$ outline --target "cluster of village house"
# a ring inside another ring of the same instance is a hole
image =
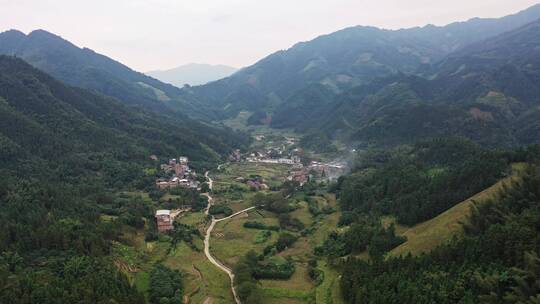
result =
[[[188,161],[188,157],[180,157],[177,159],[170,159],[168,163],[161,165],[161,170],[166,173],[171,175],[170,178],[161,178],[156,181],[156,187],[159,189],[167,189],[179,187],[191,188],[196,189],[199,187],[199,183],[196,179],[196,173],[189,168]]]
[[[192,170],[190,168],[188,164],[188,158],[182,156],[175,159],[170,159],[167,163],[160,166],[161,170],[171,176],[168,178],[163,178],[157,179],[155,184],[158,189],[168,189],[180,187],[196,189],[199,187],[199,183],[196,179],[196,173]],[[155,216],[158,230],[161,234],[174,228],[173,224],[175,217],[190,210],[189,207],[188,209],[166,210],[157,210]],[[150,158],[153,160],[158,160],[156,156],[152,155]]]
[[[309,165],[305,166],[302,165],[298,166],[294,166],[289,175],[287,180],[297,181],[302,185],[309,180],[324,181],[333,181],[345,174],[347,166],[343,163],[337,162],[325,163],[313,161]]]
[[[289,172],[288,180],[296,181],[303,185],[309,180],[316,180],[321,181],[334,180],[345,173],[346,167],[345,163],[335,162],[325,163],[313,161],[308,165],[304,166],[301,161],[305,151],[299,148],[294,149],[287,152],[285,145],[277,148],[271,148],[253,152],[247,155],[243,155],[240,150],[236,150],[230,155],[229,160],[235,162],[239,162],[243,161],[252,162],[274,164],[284,164],[292,166]],[[170,159],[168,163],[161,165],[161,169],[166,173],[171,173],[170,179],[158,179],[155,186],[160,189],[168,189],[177,187],[198,188],[199,184],[196,180],[196,173],[191,170],[188,165],[188,159],[184,156],[177,159]],[[173,223],[176,216],[190,210],[186,209],[184,210],[158,210],[155,215],[159,232],[163,233],[173,229]],[[248,178],[238,177],[237,181],[244,183],[254,190],[269,190],[262,177],[256,176]],[[294,144],[295,140],[291,138],[286,138],[286,143],[289,147]],[[265,138],[261,134],[257,140],[261,140]]]
[[[288,155],[281,149],[272,149],[274,148],[264,150],[252,152],[244,159],[248,162],[266,163],[273,164],[285,164],[292,165],[301,163],[302,149],[295,149]],[[241,160],[241,156],[240,158],[235,158]]]
[[[240,177],[236,178],[236,181],[239,182],[245,183],[250,189],[259,191],[260,190],[268,190],[269,188],[267,184],[266,186],[264,179],[260,176],[252,176],[252,177],[245,179],[247,178]]]
[[[303,150],[299,148],[296,148],[286,153],[284,145],[282,148],[272,148],[263,150],[255,151],[243,158],[239,150],[234,151],[230,158],[231,161],[240,161],[244,160],[248,162],[264,163],[271,164],[282,164],[291,165],[292,167],[289,173],[288,180],[299,182],[301,185],[305,184],[308,180],[327,181],[331,181],[346,173],[346,163],[336,162],[325,163],[321,162],[313,161],[308,165],[304,166],[301,161],[304,154]],[[250,187],[259,189],[260,184],[256,181],[250,181]]]

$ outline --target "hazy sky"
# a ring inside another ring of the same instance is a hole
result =
[[[475,17],[498,17],[511,14],[536,4],[538,0],[311,0],[0,0],[0,31],[17,28],[25,33],[40,28],[50,31],[80,46],[84,46],[111,57],[140,71],[168,68],[191,62],[232,65],[238,67],[249,65],[275,51],[288,48],[297,42],[312,39],[319,35],[356,25],[370,25],[392,29],[430,24],[442,25]]]

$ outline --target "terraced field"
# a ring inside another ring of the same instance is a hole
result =
[[[291,257],[295,264],[295,272],[289,280],[259,280],[263,298],[262,302],[266,304],[279,303],[339,303],[337,274],[321,260],[321,268],[328,278],[318,288],[310,278],[307,272],[307,261],[313,257],[313,249],[324,241],[328,233],[335,229],[339,218],[339,212],[315,217],[309,212],[307,203],[300,201],[297,205],[297,209],[290,213],[290,216],[298,219],[307,227],[314,227],[313,233],[304,236],[291,232],[300,236],[296,243],[286,250],[277,255],[282,258]],[[262,210],[257,210],[244,215],[217,224],[212,234],[211,253],[228,267],[233,267],[240,257],[251,250],[261,253],[264,248],[277,240],[279,233],[272,231],[271,236],[261,243],[257,241],[261,230],[245,228],[244,223],[248,221],[258,221],[270,226],[280,226],[276,214]],[[288,167],[273,164],[236,163],[224,166],[220,172],[213,174],[215,191],[213,197],[218,202],[227,204],[234,210],[248,207],[255,192],[247,192],[239,190],[243,184],[235,181],[238,177],[248,177],[253,174],[261,175],[267,181],[275,182],[277,187],[285,180]],[[335,195],[314,196],[320,207],[329,206],[337,208]],[[239,193],[231,193],[231,185],[235,185]],[[229,197],[242,197],[235,200]]]
[[[195,237],[194,248],[182,241],[173,249],[170,237],[162,235],[158,241],[145,242],[145,231],[127,227],[123,240],[118,246],[117,260],[125,269],[131,279],[138,289],[147,295],[149,287],[149,274],[156,263],[162,263],[172,269],[180,270],[184,277],[186,303],[234,303],[228,275],[210,262],[203,253],[203,240]],[[287,231],[299,237],[295,244],[273,257],[279,259],[291,258],[295,266],[295,272],[289,280],[260,280],[262,303],[339,303],[338,284],[336,272],[326,265],[323,260],[319,261],[319,269],[325,272],[325,280],[320,286],[316,286],[308,274],[308,261],[313,257],[313,249],[322,243],[326,237],[336,226],[339,216],[339,212],[323,215],[314,216],[309,212],[308,203],[302,201],[303,195],[292,197],[296,209],[289,214],[298,220],[312,232],[302,236],[299,232]],[[243,225],[248,221],[257,221],[269,226],[280,226],[277,214],[260,209],[223,221],[217,222],[211,234],[210,249],[212,256],[229,268],[233,268],[239,258],[252,249],[261,254],[266,246],[276,243],[281,232],[246,228]],[[251,207],[256,192],[249,189],[239,178],[248,178],[253,175],[260,175],[271,189],[280,187],[288,175],[289,166],[275,164],[234,163],[221,166],[220,170],[210,174],[213,180],[213,191],[212,195],[214,204],[225,204],[235,212]],[[210,222],[204,212],[188,212],[178,219],[179,223],[197,227],[203,236]],[[337,209],[336,198],[332,195],[310,196],[321,208],[327,206]],[[132,193],[132,195],[144,195],[148,199],[147,195],[140,193]],[[270,189],[263,193],[271,193]]]

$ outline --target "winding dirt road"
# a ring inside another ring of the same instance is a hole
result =
[[[250,207],[235,213],[227,217],[220,219],[216,219],[212,215],[212,221],[206,232],[204,242],[204,252],[209,261],[216,266],[226,273],[229,277],[231,282],[231,290],[233,294],[236,303],[241,304],[241,302],[237,295],[236,291],[234,287],[234,275],[231,269],[230,269],[214,258],[210,252],[210,241],[211,233],[217,223],[223,221],[230,219],[238,215],[246,212],[257,207]],[[213,199],[209,193],[202,194],[208,198],[208,204],[204,214],[209,215],[209,209],[213,203]],[[213,186],[213,180],[208,176],[209,172],[208,171],[204,174],[208,181],[209,189],[212,190]]]

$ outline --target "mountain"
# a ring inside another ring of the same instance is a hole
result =
[[[337,95],[357,86],[367,84],[375,79],[400,74],[420,74],[450,54],[471,44],[515,29],[540,18],[540,4],[516,14],[498,19],[474,19],[441,27],[430,25],[424,27],[398,30],[387,30],[371,27],[357,26],[319,37],[311,41],[299,43],[287,50],[277,52],[227,78],[198,87],[185,89],[196,96],[203,102],[224,110],[226,115],[233,116],[242,110],[266,112],[270,114],[279,113],[289,113],[287,106],[293,103],[295,108],[302,102],[294,99],[302,99],[300,91],[308,92],[310,87],[316,90],[320,89],[312,84],[318,84]],[[294,126],[294,122],[283,124],[284,119],[276,117],[281,122],[279,126]],[[319,107],[308,107],[314,111]]]
[[[434,79],[438,86],[444,88],[436,94],[455,100],[473,99],[485,94],[492,90],[496,90],[528,103],[538,104],[540,76],[540,19],[516,30],[508,32],[493,38],[469,46],[449,55],[443,60],[432,67],[429,77]]]
[[[171,85],[163,83],[157,80],[135,71],[116,61],[87,48],[80,48],[56,35],[43,30],[36,30],[27,35],[14,29],[0,34],[0,54],[14,56],[23,59],[35,67],[70,85],[96,91],[102,94],[114,97],[130,105],[134,105],[161,112],[167,112],[176,111],[193,116],[202,116],[207,115],[208,111],[200,111],[201,106],[184,96],[181,90]]]
[[[176,86],[180,88],[187,84],[192,86],[197,85],[201,85],[227,77],[234,73],[239,69],[224,65],[215,65],[191,63],[167,70],[160,70],[147,72],[146,74],[159,80]]]
[[[419,138],[458,135],[492,146],[527,144],[540,142],[540,65],[540,19],[520,28],[463,48],[431,67],[426,77],[400,74],[375,80],[368,84],[356,87],[334,98],[331,104],[312,111],[309,119],[298,123],[297,128],[306,132],[319,132],[343,138],[347,141],[392,145],[410,142]],[[319,125],[313,128],[312,121],[319,121]]]
[[[0,55],[0,137],[2,170],[12,170],[17,174],[47,173],[56,177],[71,176],[80,171],[102,172],[112,170],[119,176],[130,171],[135,163],[144,161],[152,154],[164,157],[187,155],[198,167],[208,167],[230,152],[235,147],[245,144],[245,138],[232,132],[188,119],[179,119],[126,106],[116,99],[93,93],[84,89],[67,86],[17,58]]]

